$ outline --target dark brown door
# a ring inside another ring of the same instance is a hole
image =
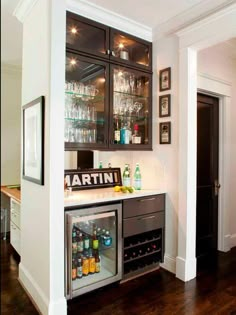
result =
[[[219,192],[218,181],[219,131],[219,103],[217,98],[201,94],[198,94],[197,99],[197,214],[196,237],[196,254],[198,266],[200,266],[213,259],[213,261],[217,251],[217,241],[218,219],[218,190]]]

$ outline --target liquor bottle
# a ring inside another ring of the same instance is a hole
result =
[[[77,276],[77,265],[75,259],[72,259],[72,280],[76,280]]]
[[[76,230],[75,226],[73,226],[72,233],[72,253],[75,254],[77,253],[77,243]]]
[[[82,265],[82,261],[81,257],[78,258],[77,269],[77,278],[82,278],[83,274]]]
[[[120,142],[121,144],[125,144],[126,136],[126,130],[127,128],[125,124],[123,124],[120,130]]]
[[[126,186],[130,186],[130,173],[128,164],[125,164],[125,168],[123,174],[123,185]]]
[[[132,136],[132,144],[141,144],[141,135],[139,133],[138,128],[138,124],[135,124],[134,127],[134,132]]]
[[[107,230],[104,237],[103,238],[103,242],[104,246],[108,247],[111,246],[112,242],[112,237],[110,235],[109,231]]]
[[[100,272],[101,268],[101,264],[99,255],[98,252],[95,256],[95,272],[98,273]]]
[[[100,161],[99,164],[99,169],[102,169],[103,167],[102,161]]]
[[[134,188],[137,190],[141,190],[142,183],[141,182],[141,177],[140,168],[138,163],[136,163],[136,166],[134,174]]]
[[[93,233],[92,248],[94,249],[98,249],[99,245],[99,243],[97,235],[97,231],[95,229]]]
[[[78,253],[82,253],[84,248],[83,237],[82,233],[80,232],[78,236],[77,237],[77,249]]]
[[[119,144],[120,142],[120,131],[118,117],[117,117],[115,122],[114,131],[114,142],[115,144]]]

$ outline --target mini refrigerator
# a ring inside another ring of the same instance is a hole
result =
[[[65,269],[66,267],[65,288],[67,300],[72,298],[117,281],[121,280],[122,274],[122,218],[121,214],[122,212],[121,203],[108,205],[91,207],[80,209],[66,209],[65,216]]]

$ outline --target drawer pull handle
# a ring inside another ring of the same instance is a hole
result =
[[[155,198],[148,198],[144,199],[138,200],[140,202],[151,201],[155,200]]]
[[[151,216],[139,218],[137,219],[140,220],[146,220],[155,218],[155,215],[153,215]]]

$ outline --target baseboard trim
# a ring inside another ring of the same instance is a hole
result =
[[[164,257],[164,263],[160,264],[161,267],[174,274],[176,274],[176,258],[171,256],[167,254],[165,254]]]
[[[39,313],[41,315],[66,315],[67,313],[67,302],[65,297],[64,296],[61,298],[57,300],[51,300],[49,301],[35,280],[22,263],[20,263],[19,268],[19,277],[18,279],[20,283],[26,292],[35,307]]]
[[[176,277],[185,282],[189,281],[195,278],[196,276],[196,258],[189,259],[187,260],[179,256],[177,256],[176,261]]]
[[[23,288],[29,298],[36,309],[40,315],[43,315],[37,305],[29,292],[24,285],[20,278],[18,278],[18,280],[20,284]]]
[[[48,300],[35,280],[22,263],[20,263],[19,268],[19,282],[20,282],[30,298],[32,302],[40,313],[41,314],[48,314],[48,310],[49,302]]]
[[[235,247],[236,245],[236,234],[232,234],[231,237],[231,248]]]

